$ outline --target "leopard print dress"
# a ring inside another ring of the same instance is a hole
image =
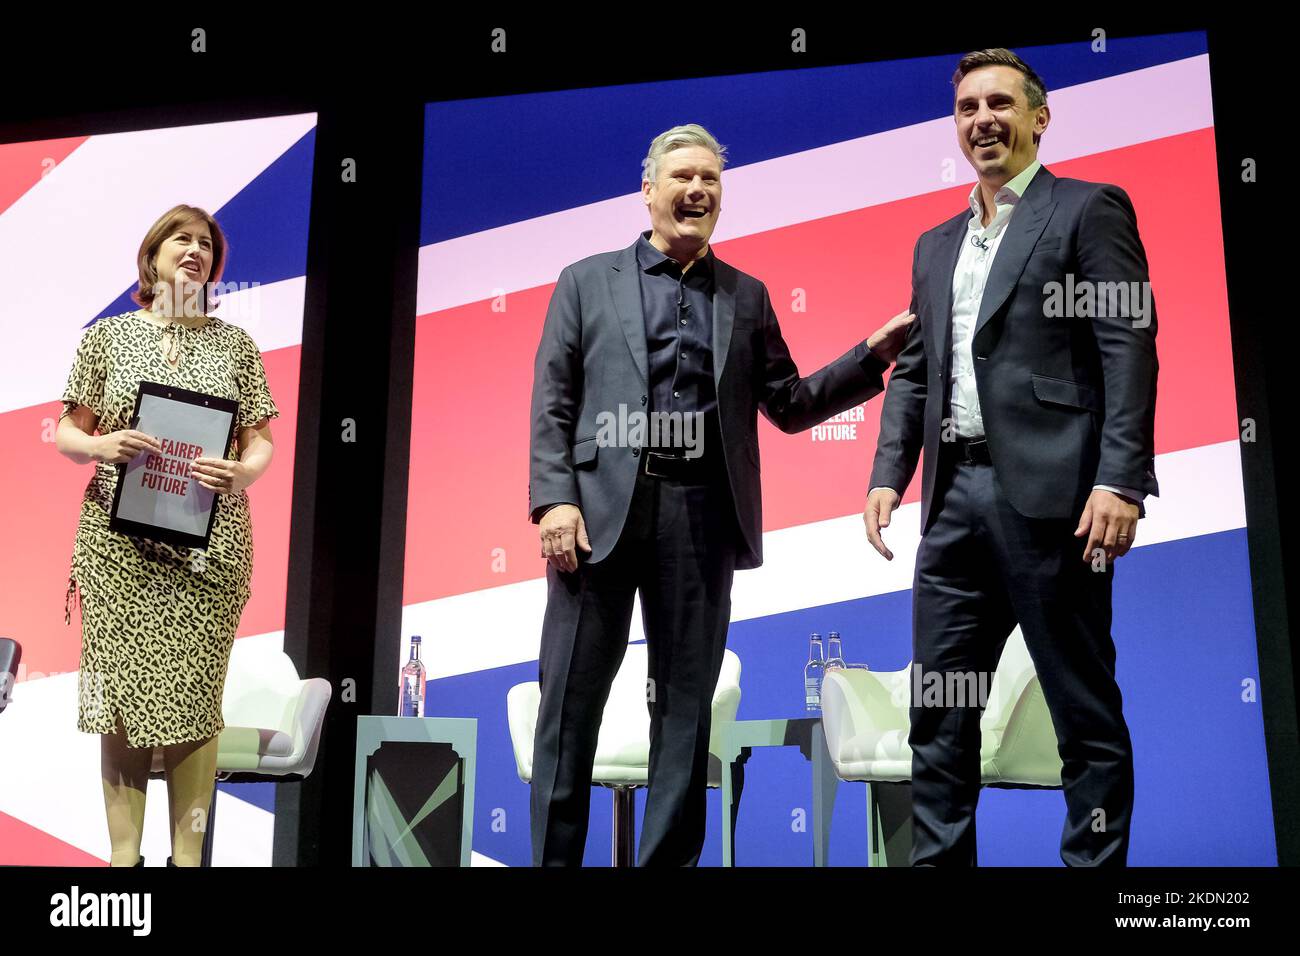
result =
[[[222,697],[235,631],[250,594],[253,550],[247,491],[219,496],[208,549],[184,549],[108,529],[118,467],[96,462],[82,502],[65,605],[65,623],[70,624],[73,597],[79,592],[82,623],[82,646],[79,676],[78,729],[89,733],[114,733],[119,714],[131,747],[149,747],[207,739],[223,730]],[[84,333],[62,398],[65,415],[82,404],[98,415],[100,435],[129,428],[139,383],[145,380],[238,400],[238,427],[252,426],[279,415],[269,390],[259,349],[245,331],[212,316],[197,330],[176,324],[164,328],[137,311],[100,319]],[[161,345],[168,336],[179,354],[174,365],[165,358]],[[225,457],[238,458],[234,440]]]

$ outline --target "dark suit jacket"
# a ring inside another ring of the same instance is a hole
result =
[[[1010,219],[991,267],[976,324],[972,348],[977,388],[988,447],[1000,487],[1015,510],[1031,518],[1077,518],[1095,483],[1121,486],[1157,495],[1153,439],[1157,368],[1154,303],[1142,321],[1114,315],[1087,318],[1047,314],[1049,282],[1081,291],[1080,283],[1148,283],[1147,263],[1131,202],[1117,186],[1054,177],[1044,166],[1034,175]],[[921,236],[914,247],[911,311],[918,315],[889,382],[870,487],[888,486],[902,494],[913,476],[923,447],[922,534],[928,530],[935,516],[933,496],[948,399],[952,341],[952,280],[971,214],[969,208]]]
[[[648,410],[648,358],[635,242],[624,250],[596,255],[569,266],[561,274],[551,299],[536,358],[531,408],[529,511],[535,523],[550,504],[571,503],[581,507],[592,547],[588,562],[599,562],[611,552],[623,529],[641,462],[640,449],[597,446],[598,417],[603,412],[617,416],[621,404],[631,413]],[[882,372],[889,366],[870,353],[864,341],[816,373],[801,378],[782,335],[765,285],[715,258],[713,364],[723,448],[704,447],[705,456],[723,454],[743,541],[738,543],[738,569],[761,565],[762,526],[757,417],[759,411],[786,433],[806,429],[883,391]]]

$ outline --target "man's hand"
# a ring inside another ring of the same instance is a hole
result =
[[[1086,503],[1078,527],[1074,533],[1075,537],[1088,536],[1082,559],[1086,562],[1091,561],[1093,553],[1097,547],[1102,547],[1107,561],[1112,561],[1126,554],[1133,544],[1140,510],[1138,504],[1112,492],[1102,489],[1093,489]]]
[[[578,563],[575,545],[590,554],[591,549],[583,517],[578,507],[570,504],[561,504],[547,511],[541,518],[539,524],[539,535],[541,539],[541,556],[560,572],[572,572],[577,569]]]
[[[900,495],[892,489],[882,487],[872,490],[868,496],[863,516],[867,537],[874,548],[888,560],[892,560],[893,554],[884,543],[881,534],[881,529],[889,525],[892,512],[900,502]]]
[[[882,360],[890,363],[894,362],[904,346],[908,330],[915,319],[916,315],[905,311],[890,319],[887,323],[868,337],[867,343],[873,354]]]

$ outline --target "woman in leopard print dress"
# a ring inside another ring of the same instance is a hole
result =
[[[227,246],[220,227],[205,210],[182,205],[166,212],[147,233],[138,253],[139,287],[132,297],[143,309],[98,320],[83,335],[67,385],[56,438],[58,451],[78,464],[94,463],[75,540],[65,619],[70,622],[72,598],[79,590],[82,624],[78,728],[101,736],[102,774],[113,865],[143,865],[139,854],[147,783],[155,747],[162,748],[171,812],[173,865],[199,865],[204,826],[213,793],[223,688],[236,628],[250,593],[253,548],[247,487],[265,471],[273,457],[269,420],[279,414],[268,388],[259,349],[245,331],[212,316],[211,284],[221,279]],[[239,401],[236,435],[224,458],[196,458],[188,475],[219,496],[208,549],[184,549],[108,529],[118,464],[161,450],[156,438],[130,428],[139,382],[158,382]]]

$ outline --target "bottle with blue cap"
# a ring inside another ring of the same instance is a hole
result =
[[[845,668],[846,664],[843,656],[842,641],[839,632],[831,631],[828,635],[826,671]]]
[[[825,669],[825,663],[822,640],[819,633],[815,632],[810,635],[809,659],[805,667],[805,701],[806,711],[811,713],[819,711],[821,706],[821,687]]]

